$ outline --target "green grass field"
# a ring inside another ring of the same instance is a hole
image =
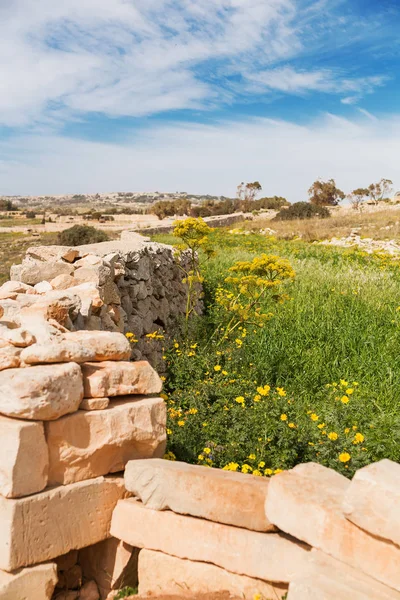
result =
[[[289,242],[255,235],[241,236],[219,232],[212,235],[217,255],[204,263],[207,297],[210,307],[216,287],[222,283],[229,267],[238,260],[248,260],[263,253],[278,255],[289,259],[296,272],[296,277],[285,289],[291,299],[285,303],[275,305],[274,316],[266,325],[243,344],[240,358],[233,358],[240,376],[251,371],[253,381],[260,385],[268,384],[271,388],[282,387],[295,406],[293,420],[307,422],[307,410],[323,415],[318,423],[330,419],[340,428],[336,407],[342,403],[327,397],[327,384],[344,382],[357,382],[356,394],[350,398],[353,431],[359,430],[362,422],[366,448],[357,465],[385,456],[396,460],[400,459],[398,426],[400,399],[400,365],[398,359],[400,352],[400,262],[387,257],[325,247],[298,241]],[[180,384],[171,390],[178,403],[190,388]],[[298,455],[273,466],[280,469],[289,466],[302,458],[303,449]],[[335,453],[330,453],[327,459],[322,451],[320,461],[335,467]],[[200,436],[199,442],[188,459],[192,461],[204,442],[209,443],[204,436]],[[339,450],[349,452],[357,446],[347,438]],[[170,362],[170,378],[176,377],[173,370],[179,368],[180,357]],[[174,240],[169,236],[157,236],[158,240],[170,243]],[[172,449],[180,448],[172,442]],[[178,437],[184,434],[178,429]]]

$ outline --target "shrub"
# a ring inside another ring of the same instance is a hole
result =
[[[306,202],[298,202],[291,205],[287,208],[282,208],[275,218],[277,220],[284,220],[305,219],[316,218],[314,217],[322,218],[326,218],[330,216],[329,210],[324,206],[317,206],[313,204]]]
[[[35,219],[36,217],[36,213],[32,211],[27,211],[25,214],[26,218],[29,219]]]
[[[57,241],[58,245],[71,246],[75,246],[108,241],[109,239],[108,235],[104,232],[93,227],[84,225],[76,225],[59,233]]]

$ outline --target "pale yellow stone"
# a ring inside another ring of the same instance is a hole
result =
[[[19,327],[12,323],[2,323],[0,326],[0,340],[1,340],[14,346],[24,348],[32,344],[36,341],[34,336],[30,332],[23,328]]]
[[[0,371],[7,369],[19,367],[21,362],[20,357],[21,349],[15,347],[10,344],[0,343]]]
[[[80,411],[52,422],[48,422],[45,426],[47,443],[49,450],[49,484],[67,484],[123,470],[127,462],[133,459],[159,457],[164,455],[166,442],[166,411],[165,402],[160,398],[131,398],[130,400],[113,402],[107,409],[95,411]]]
[[[27,248],[26,255],[40,261],[47,262],[55,261],[64,260],[71,263],[79,256],[79,251],[73,247],[53,245],[54,246],[38,246]]]
[[[48,451],[42,422],[29,422],[0,416],[0,437],[2,448],[0,467],[0,494],[9,498],[15,498],[39,492],[46,487],[48,474]]]
[[[131,353],[131,348],[129,342],[123,334],[114,332],[98,331],[79,331],[65,333],[61,338],[50,344],[34,344],[28,348],[24,349],[21,355],[21,359],[27,364],[73,362],[81,363],[89,361],[120,361],[128,359]]]
[[[141,395],[146,394],[156,394],[161,392],[162,386],[162,382],[159,376],[147,361],[129,362],[116,362],[106,361],[99,363],[90,362],[82,364],[82,368],[84,387],[84,393],[85,397],[108,397],[135,394]]]
[[[77,410],[83,397],[82,376],[79,365],[71,363],[54,365],[43,365],[22,369],[11,368],[0,372],[0,412],[7,416],[31,420],[53,420]]]
[[[278,474],[271,479],[266,502],[266,514],[270,521],[283,531],[313,546],[391,587],[400,590],[400,547],[370,535],[346,519],[342,509],[343,500],[350,483],[345,477],[332,470],[314,463],[299,464],[294,469]]]
[[[288,586],[284,584],[274,584],[242,575],[238,575],[211,564],[182,559],[158,552],[143,549],[139,554],[139,594],[144,596],[171,595],[181,595],[183,591],[194,594],[228,592],[233,596],[247,600],[253,600],[258,594],[264,599],[281,599],[287,592]]]
[[[110,398],[84,398],[81,403],[79,407],[80,410],[92,411],[95,410],[103,410],[109,406],[110,402]]]
[[[279,534],[257,532],[191,517],[179,515],[169,511],[153,511],[134,499],[119,501],[114,511],[111,526],[111,535],[135,547],[150,549],[190,560],[211,563],[238,574],[268,581],[287,583],[305,569],[309,554],[309,547]]]
[[[189,515],[259,531],[271,531],[275,527],[266,519],[264,506],[270,479],[216,469],[163,460],[136,460],[128,463],[125,472],[125,486],[149,508],[160,510],[169,509],[177,513]]]
[[[68,289],[72,287],[76,284],[76,282],[73,276],[69,275],[58,275],[58,276],[51,280],[50,283],[53,289],[58,290],[64,290]]]
[[[288,600],[400,600],[400,593],[392,588],[385,586],[367,575],[319,551],[312,550],[308,570],[290,583]]]
[[[138,582],[137,561],[138,563],[138,550],[112,537],[104,541],[83,549],[79,553],[79,561],[82,567],[85,578],[94,580],[98,587],[100,594],[101,600],[105,600],[112,590],[117,590],[126,586],[136,587]]]
[[[31,567],[21,569],[13,573],[8,573],[0,570],[0,600],[51,600],[55,586],[57,582],[57,571],[55,563],[47,563]]]
[[[357,471],[345,495],[343,506],[344,513],[348,519],[363,529],[375,535],[393,541],[400,546],[400,464],[386,459],[367,466]]]
[[[108,538],[111,516],[116,502],[126,494],[122,478],[115,477],[98,478],[69,485],[52,488],[31,496],[19,499],[7,499],[0,497],[0,568],[6,571],[13,571],[21,567],[38,563],[53,559],[74,549],[80,549]]]

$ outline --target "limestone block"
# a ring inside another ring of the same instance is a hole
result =
[[[51,261],[64,260],[71,263],[79,256],[79,251],[73,247],[53,245],[54,246],[38,246],[28,248],[26,254],[27,256],[37,260],[47,262]]]
[[[399,592],[376,581],[367,575],[319,551],[312,550],[309,565],[307,571],[290,583],[288,600],[400,600]]]
[[[343,508],[346,517],[361,528],[376,536],[390,540],[400,546],[400,515],[399,511],[400,501],[400,465],[386,459],[363,468],[356,473],[347,491],[344,499]]]
[[[271,522],[283,531],[315,547],[347,564],[400,591],[400,547],[370,535],[347,520],[342,511],[344,497],[350,483],[344,476],[315,463],[300,464],[293,469],[274,476],[271,480],[266,502],[266,513]]]
[[[271,531],[275,527],[266,519],[264,506],[269,484],[269,479],[249,476],[242,473],[236,473],[178,462],[154,459],[150,461],[146,460],[136,460],[128,463],[125,472],[125,486],[149,508],[156,510],[164,510],[169,509],[177,513],[184,514],[258,531]]]
[[[119,305],[121,302],[120,294],[117,285],[112,281],[106,281],[101,288],[100,292],[102,299],[105,304],[115,304]]]
[[[0,570],[0,600],[51,600],[57,580],[57,572],[55,563],[47,563],[18,570],[14,573],[8,573]]]
[[[165,402],[160,398],[135,398],[128,401],[113,402],[106,410],[80,411],[52,422],[46,423],[45,428],[49,454],[49,484],[66,484],[124,470],[126,462],[133,459],[159,457],[164,455],[166,442],[166,411]]]
[[[16,368],[20,366],[20,356],[21,350],[15,347],[10,344],[6,344],[0,348],[0,371],[7,369]]]
[[[27,330],[17,326],[14,323],[4,322],[0,324],[0,340],[8,343],[16,347],[24,348],[32,344],[36,341],[34,336]]]
[[[34,290],[35,290],[37,294],[44,294],[48,292],[53,290],[53,288],[49,281],[43,281],[38,283],[34,286]]]
[[[46,487],[48,475],[48,452],[44,434],[43,424],[39,422],[27,422],[0,416],[0,436],[2,447],[0,474],[0,494],[6,497],[15,498],[39,492]]]
[[[190,560],[211,563],[238,574],[269,581],[287,583],[304,570],[308,561],[309,550],[307,546],[280,534],[257,532],[191,517],[179,515],[169,511],[155,511],[145,507],[134,498],[118,502],[113,514],[110,534],[135,547],[150,549]]]
[[[33,289],[28,285],[21,282],[15,281],[6,281],[5,283],[0,286],[0,293],[26,293],[27,291]]]
[[[99,363],[90,362],[82,364],[85,397],[105,397],[135,394],[156,394],[161,392],[162,386],[162,382],[158,375],[148,362],[144,361],[134,362],[116,362],[106,361]]]
[[[69,275],[59,275],[50,281],[50,283],[53,289],[58,290],[65,290],[75,286],[76,283],[75,278]]]
[[[99,478],[49,489],[34,495],[19,499],[6,499],[0,496],[0,568],[6,571],[13,571],[21,567],[53,559],[74,549],[79,549],[106,539],[109,534],[111,515],[117,501],[125,495],[123,479],[117,477]]]
[[[84,584],[80,590],[79,596],[79,600],[99,600],[100,598],[98,587],[95,582],[96,581],[89,581]]]
[[[79,407],[80,410],[92,411],[95,410],[104,410],[109,406],[110,402],[110,398],[84,398],[81,403]]]
[[[193,594],[228,592],[233,596],[247,600],[252,600],[258,595],[266,599],[279,599],[284,597],[287,592],[287,584],[273,584],[257,579],[231,573],[215,565],[178,558],[162,553],[143,549],[139,554],[139,594],[145,596],[181,595],[183,591]]]
[[[125,360],[129,358],[131,353],[131,348],[129,343],[125,336],[119,333],[99,331],[94,332],[84,331],[79,331],[75,332],[67,332],[60,338],[51,344],[34,344],[22,352],[21,359],[28,364],[72,362],[82,363],[89,361],[114,361]]]
[[[138,583],[138,571],[137,567],[138,559],[138,549],[134,548],[115,538],[112,537],[99,543],[83,549],[79,552],[79,561],[86,579],[90,579],[95,581],[99,590],[101,600],[105,600],[112,590],[116,590],[126,586],[136,587]]]
[[[7,416],[31,420],[52,420],[77,410],[83,397],[82,376],[80,368],[76,363],[65,363],[65,364],[37,366],[24,369],[8,369],[0,372],[0,412]]]
[[[11,278],[32,286],[44,280],[50,281],[59,275],[72,275],[74,271],[74,266],[64,261],[54,262],[40,262],[33,260],[25,260],[17,270],[13,266],[10,271]]]
[[[71,319],[76,318],[80,311],[81,307],[81,301],[79,297],[68,290],[64,292],[53,290],[53,292],[49,292],[44,296],[38,296],[40,300],[36,300],[37,296],[30,296],[35,298],[35,302],[27,305],[22,308],[20,312],[20,318],[22,323],[23,318],[41,318],[48,321],[52,319],[64,326],[68,327],[71,323]]]

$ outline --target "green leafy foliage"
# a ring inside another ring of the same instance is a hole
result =
[[[93,227],[84,225],[75,225],[59,233],[57,241],[57,245],[70,246],[76,246],[89,244],[103,242],[109,239],[108,235],[104,232]]]
[[[293,204],[286,208],[282,208],[275,218],[277,220],[285,220],[304,219],[308,219],[317,217],[322,218],[326,218],[330,216],[329,210],[324,206],[319,206],[312,204],[308,202],[298,202]]]

